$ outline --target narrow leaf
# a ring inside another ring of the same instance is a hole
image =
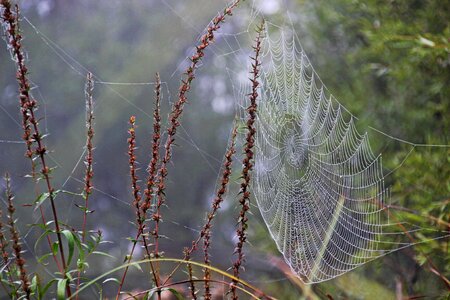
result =
[[[98,251],[93,251],[92,254],[95,254],[104,256],[115,259],[115,257],[107,253]]]
[[[39,294],[39,299],[45,299],[44,297],[48,290],[53,284],[54,283],[58,280],[55,279],[50,280],[40,291]]]
[[[111,277],[106,279],[101,283],[105,284],[103,283],[111,282],[111,281],[116,283],[119,284],[120,284],[120,282],[117,278]]]
[[[53,231],[49,229],[48,229],[44,231],[39,237],[36,241],[34,245],[34,249],[36,253],[36,251],[37,247],[40,241],[50,233]]]
[[[185,299],[182,294],[178,291],[172,288],[166,288],[168,289],[164,289],[162,290],[166,290],[172,293],[177,299],[178,300],[183,300]]]
[[[51,193],[45,192],[47,193],[43,193],[37,197],[38,198],[34,201],[35,207],[35,212],[45,200],[49,198],[50,194]]]
[[[68,243],[69,255],[67,261],[67,265],[70,265],[71,261],[73,257],[75,246],[75,239],[74,235],[71,231],[67,230],[63,230],[62,233],[66,238]]]
[[[67,282],[68,279],[58,279],[57,288],[57,299],[60,300],[66,300],[65,293]]]

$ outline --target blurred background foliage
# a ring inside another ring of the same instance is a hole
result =
[[[253,4],[259,5],[268,18],[287,23],[288,12],[304,47],[323,81],[338,100],[359,119],[358,124],[362,129],[372,126],[395,137],[421,144],[450,144],[450,0],[339,0],[333,1],[271,0],[267,1],[248,1],[223,28],[230,33],[242,31],[241,16],[249,12]],[[185,59],[197,38],[214,14],[225,6],[226,1],[176,1],[110,1],[29,0],[20,2],[24,16],[37,26],[39,34],[26,22],[22,23],[32,80],[35,85],[34,94],[41,104],[39,112],[44,118],[41,123],[50,134],[46,141],[51,151],[51,161],[56,168],[55,180],[67,190],[80,191],[83,166],[77,164],[84,147],[84,71],[79,62],[104,81],[123,82],[152,82],[155,71],[160,71],[164,84],[163,112],[165,116],[176,93]],[[163,235],[167,236],[162,245],[166,256],[179,257],[183,247],[189,244],[203,220],[213,193],[234,115],[233,92],[227,80],[225,55],[219,39],[215,48],[207,53],[184,116],[169,176],[168,205],[164,212]],[[334,299],[402,299],[412,297],[445,298],[448,291],[442,280],[430,270],[425,258],[429,256],[443,277],[450,278],[449,239],[442,239],[403,250],[375,261],[334,280],[312,286],[305,286],[289,272],[270,238],[257,210],[253,207],[245,278],[279,299],[326,299],[329,295]],[[98,83],[95,88],[96,105],[94,187],[90,228],[102,230],[105,238],[114,243],[102,249],[118,259],[101,259],[91,262],[90,275],[97,275],[121,263],[131,243],[125,238],[134,235],[133,218],[126,152],[127,119],[132,114],[137,115],[139,154],[143,179],[150,146],[153,85],[112,85]],[[391,188],[393,205],[409,208],[397,213],[421,226],[449,230],[450,200],[450,148],[414,147],[370,130],[375,152],[382,152],[386,173],[399,166],[387,179]],[[5,47],[0,48],[0,140],[16,141],[21,138],[14,66]],[[235,187],[230,192],[214,227],[213,263],[225,269],[231,266],[237,192]],[[25,178],[30,163],[23,157],[24,145],[4,142],[0,144],[0,172],[12,172],[15,193],[22,203],[31,203],[35,194],[29,179]],[[19,208],[22,232],[29,232],[26,239],[30,257],[38,232],[26,226],[37,219],[31,208]],[[80,199],[65,197],[58,203],[66,221],[80,224],[82,213],[74,206]],[[128,289],[137,289],[143,274],[137,270],[128,277]],[[29,259],[30,270],[44,270],[45,266],[37,266]],[[35,252],[41,255],[45,248],[38,245]],[[425,237],[413,236],[418,242]]]

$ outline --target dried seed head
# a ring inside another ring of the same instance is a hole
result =
[[[252,91],[249,96],[250,104],[247,110],[248,114],[247,125],[247,132],[244,150],[245,157],[243,160],[242,179],[241,186],[241,197],[239,201],[241,205],[241,210],[239,214],[238,227],[236,231],[238,238],[235,251],[237,257],[233,265],[234,276],[239,278],[240,270],[244,261],[245,256],[243,250],[243,246],[247,239],[246,232],[248,219],[246,215],[247,212],[250,208],[250,192],[249,188],[251,179],[250,174],[252,170],[253,149],[254,145],[256,130],[254,126],[256,118],[257,102],[258,94],[257,90],[259,85],[258,79],[261,65],[259,60],[261,48],[263,25],[257,29],[257,37],[255,41],[253,62],[251,74],[254,76],[250,79],[252,84]],[[234,300],[238,299],[235,285],[231,288],[232,298]],[[235,280],[233,284],[238,284]]]

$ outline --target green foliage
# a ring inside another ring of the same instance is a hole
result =
[[[326,1],[317,1],[305,7],[305,13],[315,16],[302,21],[309,22],[305,36],[311,38],[314,46],[307,49],[324,81],[337,97],[342,102],[365,123],[397,136],[404,137],[419,143],[428,143],[429,130],[433,130],[440,143],[445,144],[448,139],[448,118],[443,117],[448,113],[449,77],[449,48],[448,1],[364,1],[341,0],[332,2]]]

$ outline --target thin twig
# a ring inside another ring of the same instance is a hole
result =
[[[404,207],[391,204],[390,204],[386,206],[386,208],[393,209],[400,211],[403,211],[411,214],[423,216],[424,217],[440,226],[447,227],[445,228],[450,229],[450,223],[442,219],[429,214],[418,211]]]

